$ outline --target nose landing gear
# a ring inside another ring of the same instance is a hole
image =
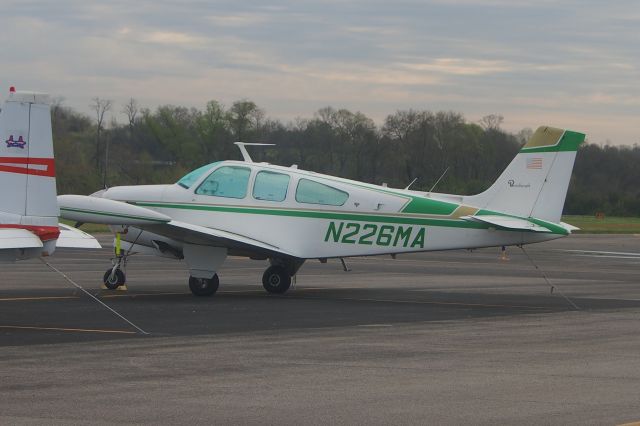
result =
[[[106,271],[103,277],[103,282],[105,287],[110,290],[115,290],[119,287],[124,285],[126,281],[126,274],[125,274],[128,252],[121,251],[120,243],[121,237],[119,232],[116,233],[115,246],[115,258],[112,258],[113,266]]]
[[[126,280],[125,273],[120,269],[116,267],[112,268],[109,268],[105,273],[103,277],[103,283],[107,289],[114,290],[121,286],[125,284]]]

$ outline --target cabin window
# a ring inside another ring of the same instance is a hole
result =
[[[320,183],[306,179],[300,179],[296,192],[296,200],[300,203],[316,204],[338,206],[343,206],[349,197],[348,193],[342,191]]]
[[[197,169],[192,171],[180,179],[177,184],[187,189],[191,187],[203,174],[215,166],[218,162],[209,164],[208,164]]]
[[[256,176],[253,191],[253,197],[258,200],[273,201],[280,202],[285,200],[290,179],[290,175],[266,171],[260,171]]]
[[[240,199],[246,196],[249,179],[251,171],[250,168],[229,166],[225,166],[219,168],[209,175],[196,190],[196,194]]]

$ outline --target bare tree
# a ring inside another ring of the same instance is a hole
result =
[[[121,112],[126,115],[128,119],[129,126],[130,132],[132,132],[138,112],[139,112],[139,107],[137,102],[134,98],[130,98],[127,104],[125,104]]]
[[[504,118],[502,115],[495,114],[491,114],[483,117],[479,122],[480,126],[487,130],[499,130]]]
[[[106,113],[112,108],[112,101],[95,97],[92,104],[89,106],[95,111],[96,125],[96,151],[95,155],[96,167],[100,171],[100,157],[102,132]],[[102,167],[103,177],[103,183],[106,187],[106,172],[108,160],[108,145],[105,150],[105,155],[104,166]]]
[[[530,128],[525,128],[521,130],[516,134],[516,137],[521,144],[523,145],[527,142],[529,141],[533,134],[533,130]]]

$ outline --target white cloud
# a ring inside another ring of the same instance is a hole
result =
[[[207,20],[213,24],[218,26],[229,27],[247,27],[266,23],[271,19],[266,14],[248,13],[240,13],[238,14],[228,14],[212,15],[207,17]]]
[[[431,62],[427,63],[410,63],[398,64],[404,68],[416,71],[429,71],[437,73],[459,75],[474,75],[491,74],[511,71],[515,68],[504,61],[496,60],[483,60],[468,58],[438,58]]]

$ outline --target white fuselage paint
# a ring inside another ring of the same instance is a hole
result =
[[[291,168],[263,164],[228,161],[215,165],[188,189],[175,185],[161,185],[111,188],[102,195],[106,198],[133,203],[167,216],[177,221],[218,229],[266,243],[302,259],[375,255],[536,243],[558,238],[561,234],[500,230],[482,225],[474,226],[467,221],[447,215],[430,215],[401,212],[414,196],[425,194],[361,183]],[[248,167],[252,170],[246,197],[239,199],[195,194],[194,189],[213,169],[225,165]],[[316,205],[300,203],[295,200],[296,187],[300,178],[316,181],[349,193],[349,198],[343,206]],[[263,169],[291,175],[286,198],[283,202],[262,201],[252,198],[253,181],[257,172]],[[123,236],[123,240],[153,248],[153,240],[169,242],[180,249],[183,244],[146,232],[142,236],[137,229],[129,226],[129,232]],[[439,194],[433,194],[433,199],[439,199]]]

